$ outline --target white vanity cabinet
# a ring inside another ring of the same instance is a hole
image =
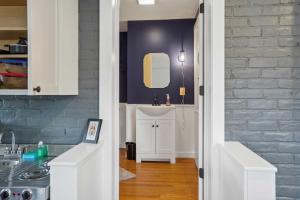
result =
[[[136,126],[137,134],[136,138],[137,140],[137,152],[138,156],[136,157],[141,157],[138,155],[143,154],[155,154],[156,152],[156,121],[154,120],[137,120]],[[141,162],[140,159],[137,159],[137,162]]]
[[[0,24],[0,49],[6,49],[5,44],[16,44],[21,36],[28,39],[28,50],[27,54],[0,54],[3,64],[0,60],[0,67],[5,68],[5,59],[12,60],[24,59],[26,64],[22,70],[22,74],[27,76],[22,81],[22,87],[16,84],[10,85],[2,84],[0,88],[0,95],[78,95],[78,36],[79,30],[78,19],[79,15],[78,0],[16,0],[14,1],[4,0],[0,5],[0,11],[10,11],[1,15]],[[19,68],[18,65],[14,65],[15,68]],[[16,78],[16,82],[20,81]]]
[[[157,161],[170,160],[171,164],[176,162],[175,153],[175,107],[159,106],[160,107],[144,106],[138,106],[136,112],[136,162],[139,163],[143,160],[150,161]]]

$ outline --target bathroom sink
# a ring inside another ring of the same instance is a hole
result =
[[[161,116],[167,113],[173,109],[175,109],[175,106],[168,106],[162,105],[164,106],[160,106],[142,105],[144,106],[139,106],[136,108],[145,114],[151,116]]]

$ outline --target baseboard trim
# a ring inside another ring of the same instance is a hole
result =
[[[192,152],[177,152],[176,154],[176,158],[191,158],[195,159],[196,157],[196,153]],[[121,143],[119,148],[122,149],[126,149],[126,147],[125,143]]]
[[[176,152],[176,158],[192,158],[196,159],[197,155],[196,157],[196,153],[192,152]],[[119,149],[126,149],[126,144],[124,143],[120,143],[119,145]]]
[[[194,152],[176,152],[176,158],[194,158],[195,160],[196,156],[196,153]]]
[[[126,144],[124,143],[120,143],[119,146],[119,148],[123,149],[126,148]]]

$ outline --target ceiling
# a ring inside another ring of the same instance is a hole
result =
[[[142,6],[138,5],[137,0],[120,0],[121,4],[120,14],[120,18],[121,24],[120,29],[122,30],[126,29],[126,21],[143,20],[159,20],[176,19],[195,18],[199,3],[199,0],[156,0],[156,4],[151,6]]]

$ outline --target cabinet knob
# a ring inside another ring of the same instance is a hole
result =
[[[156,127],[159,127],[159,125],[156,125]]]
[[[32,91],[39,92],[37,93],[41,92],[41,88],[42,87],[38,86],[32,89],[34,90]]]
[[[153,128],[156,126],[152,125]]]

